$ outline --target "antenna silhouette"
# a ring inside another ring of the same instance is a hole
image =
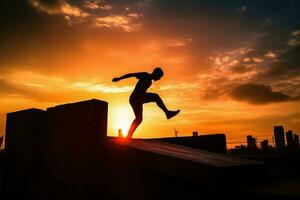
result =
[[[179,136],[178,135],[178,130],[177,132],[176,128],[174,128],[175,137]]]

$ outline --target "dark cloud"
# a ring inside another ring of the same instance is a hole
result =
[[[209,58],[217,52],[229,51],[236,48],[243,46],[254,33],[257,27],[253,28],[251,21],[247,21],[243,13],[237,10],[235,6],[231,6],[224,2],[218,1],[185,1],[175,0],[173,1],[154,1],[151,7],[145,12],[145,16],[143,29],[154,37],[169,39],[167,38],[192,39],[192,41],[185,46],[186,53],[191,56],[186,64],[188,66],[190,74],[195,73],[204,72],[212,67]],[[239,2],[237,7],[242,6]]]
[[[288,50],[279,57],[279,61],[274,63],[270,65],[268,69],[265,73],[261,74],[261,77],[264,78],[271,79],[286,78],[298,76],[300,75],[300,44],[299,46],[293,47]]]
[[[59,60],[59,56],[62,52],[67,53],[74,50],[78,49],[77,43],[76,32],[73,27],[69,27],[63,18],[64,17],[51,15],[40,12],[29,3],[29,1],[3,0],[5,1],[1,1],[0,12],[0,21],[1,19],[0,28],[0,44],[1,42],[0,51],[1,58],[0,61],[0,67],[1,71],[6,70],[12,70],[20,68],[35,69],[42,71],[47,70],[45,67],[46,63],[50,63],[54,61]],[[40,62],[39,67],[31,61],[35,60]]]
[[[253,68],[252,67],[248,67],[242,64],[238,64],[240,65],[236,65],[231,68],[231,71],[234,73],[243,73],[251,71]]]
[[[274,86],[274,88],[279,88],[283,91],[288,94],[292,94],[295,96],[300,96],[300,83],[299,79],[300,73],[300,46],[294,46],[296,47],[291,47],[277,57],[275,62],[270,63],[263,66],[262,71],[254,76],[251,81],[259,82],[265,84]]]
[[[231,97],[236,100],[240,101],[244,101],[253,104],[265,104],[279,102],[298,100],[300,98],[295,98],[283,93],[279,92],[273,91],[271,87],[267,85],[249,83],[247,84],[243,84],[238,86],[234,88],[230,94]]]

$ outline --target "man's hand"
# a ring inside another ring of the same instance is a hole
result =
[[[112,80],[113,82],[117,82],[121,79],[119,78],[113,78]]]

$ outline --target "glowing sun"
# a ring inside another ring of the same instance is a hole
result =
[[[114,135],[119,135],[119,133],[120,129],[123,136],[124,137],[126,137],[127,134],[133,119],[133,112],[131,108],[132,107],[125,106],[123,107],[117,107],[113,109],[113,112],[111,118],[112,118],[111,123],[113,134]]]

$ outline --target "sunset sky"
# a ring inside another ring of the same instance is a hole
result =
[[[178,132],[178,136],[191,135],[193,130],[203,134],[226,133],[228,141],[241,141],[250,133],[259,139],[271,138],[274,125],[282,125],[300,134],[300,0],[233,0],[229,1],[205,0],[71,0],[1,0],[0,6],[0,134],[5,134],[5,113],[32,107],[43,109],[54,105],[96,98],[109,102],[109,135],[116,135],[119,127],[126,133],[134,116],[128,101],[129,96],[136,82],[133,77],[113,84],[112,78],[131,72],[152,71],[155,66],[161,66],[166,75],[159,81],[154,82],[149,91],[159,93],[169,109],[181,109],[180,115],[167,121],[163,112],[154,104],[144,104],[144,120],[133,137],[144,138],[167,136],[174,136],[174,127]]]

